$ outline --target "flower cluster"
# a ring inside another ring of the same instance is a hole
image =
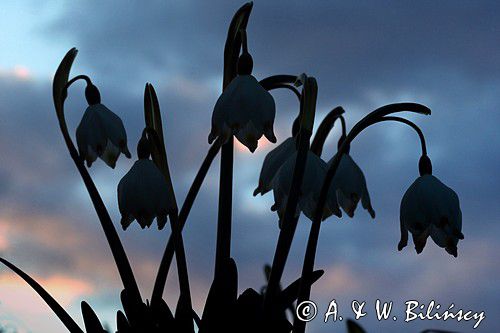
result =
[[[332,215],[342,216],[339,206],[352,218],[357,205],[361,199],[364,208],[368,210],[371,216],[375,218],[375,213],[371,205],[364,175],[359,167],[348,154],[343,154],[340,165],[330,186],[328,198],[323,213],[323,220]],[[287,198],[291,185],[297,156],[296,149],[296,137],[290,137],[268,153],[263,163],[259,178],[258,187],[254,190],[254,195],[266,193],[272,189],[274,194],[275,203],[271,209],[278,212],[279,217],[282,218],[286,206]],[[301,190],[301,194],[296,214],[297,216],[301,211],[312,221],[326,173],[328,168],[331,164],[331,160],[327,163],[314,153],[309,150],[307,157]]]

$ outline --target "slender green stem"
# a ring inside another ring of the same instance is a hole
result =
[[[276,84],[272,86],[265,89],[269,91],[276,89],[286,89],[291,91],[297,98],[300,101],[301,96],[299,90],[293,86],[288,84]]]
[[[407,125],[414,129],[417,134],[418,134],[421,145],[421,149],[422,155],[427,155],[427,151],[425,138],[422,131],[421,130],[416,124],[404,118],[393,116],[388,116],[384,117],[379,120],[380,122],[385,121],[393,121],[402,123]]]
[[[317,130],[311,145],[311,151],[320,157],[321,156],[324,144],[330,132],[333,128],[335,121],[340,118],[342,121],[343,119],[342,115],[345,111],[342,107],[338,106],[328,113],[321,123]],[[343,126],[343,130],[345,131],[345,126]]]
[[[76,76],[75,77],[68,81],[64,87],[63,91],[66,91],[67,93],[67,89],[75,82],[79,80],[85,80],[87,84],[87,85],[91,85],[92,83],[90,79],[87,75],[82,75],[84,74]]]
[[[166,150],[165,146],[161,143],[159,135],[156,130],[149,127],[146,127],[143,132],[148,134],[148,138],[154,150],[161,151],[161,160],[163,161],[161,170],[167,182],[168,190],[172,195],[174,208],[174,212],[169,215],[173,242],[173,248],[175,249],[176,259],[178,270],[178,275],[180,291],[180,298],[184,298],[182,304],[186,304],[187,307],[192,310],[192,306],[188,271],[184,245],[178,215],[178,208],[174,190],[170,175]],[[191,320],[187,323],[192,327],[188,328],[191,333],[195,330]],[[152,301],[152,305],[156,305],[156,301],[160,300],[156,298]]]
[[[178,221],[181,231],[185,225],[188,216],[194,202],[212,163],[220,150],[222,144],[222,140],[220,137],[210,148],[190,188],[179,213]],[[159,267],[154,286],[151,300],[153,304],[160,300],[162,296],[167,278],[169,269],[174,255],[174,247],[173,238],[171,235],[168,241]]]
[[[259,82],[266,90],[270,91],[276,89],[287,89],[293,92],[297,98],[300,103],[301,99],[301,94],[297,88],[293,85],[297,79],[297,76],[289,75],[274,75],[264,79]],[[296,136],[300,128],[300,112],[294,121],[292,127],[292,136]]]
[[[308,281],[308,277],[310,277],[313,271],[322,218],[322,215],[331,183],[341,160],[342,155],[348,151],[351,143],[364,129],[376,123],[390,119],[383,118],[390,114],[405,111],[409,111],[429,115],[431,110],[422,105],[413,103],[399,103],[384,106],[370,113],[356,124],[343,141],[328,170],[323,183],[311,227],[305,255],[302,273],[302,281]],[[298,304],[310,298],[311,285],[307,284],[300,284]],[[301,321],[296,318],[294,325],[294,333],[300,333],[305,332],[306,322]],[[417,131],[420,137],[421,131]]]
[[[218,214],[217,237],[215,263],[215,275],[224,267],[224,263],[230,258],[231,243],[232,215],[232,188],[233,166],[233,137],[230,137],[228,141],[222,146],[221,153],[220,171],[219,194],[219,205]]]
[[[184,298],[186,306],[192,310],[192,305],[189,281],[188,271],[184,245],[179,220],[177,202],[175,198],[175,193],[171,179],[168,163],[168,160],[165,146],[158,148],[163,150],[163,158],[165,162],[163,165],[163,172],[169,188],[168,190],[173,194],[173,204],[175,208],[175,212],[169,215],[174,247],[175,251],[180,291],[180,298]],[[160,140],[156,131],[147,127],[147,132],[152,136],[154,144],[158,145],[161,144]],[[190,332],[194,332],[194,328],[192,320],[186,323],[191,326],[187,328]]]
[[[62,135],[71,156],[83,180],[98,216],[112,253],[118,270],[124,286],[128,293],[137,304],[142,303],[142,298],[131,267],[122,244],[107,210],[95,185],[75,147],[68,130],[64,114],[65,86],[68,83],[67,78],[73,61],[76,56],[76,49],[72,49],[67,54],[61,63],[54,77],[53,89],[54,103]]]
[[[230,258],[231,242],[232,214],[233,156],[234,140],[232,135],[221,148],[220,180],[219,189],[219,199],[218,216],[215,267],[214,275],[216,276],[221,272],[225,262]],[[223,92],[237,74],[237,65],[238,59],[242,45],[242,31],[246,30],[250,13],[254,3],[249,2],[241,7],[235,14],[229,27],[224,52]]]
[[[342,116],[339,117],[339,118],[341,121],[342,131],[342,135],[340,136],[346,138],[346,122],[344,117]]]
[[[298,136],[298,150],[293,174],[292,183],[287,200],[283,221],[276,248],[268,285],[266,292],[264,304],[265,309],[269,308],[278,292],[280,283],[294,236],[298,220],[298,216],[295,214],[300,194],[300,191],[306,164],[307,155],[309,150],[309,141],[312,134],[317,94],[317,84],[315,78],[311,77],[305,79],[302,95],[301,104],[301,124]]]
[[[286,84],[293,85],[297,79],[296,75],[283,74],[280,74],[276,75],[270,76],[259,81],[259,82],[266,90],[270,90],[274,89],[275,86],[280,85],[284,85]],[[299,98],[300,101],[300,94],[298,94]]]
[[[170,215],[170,222],[175,252],[178,271],[178,275],[180,291],[180,295],[179,298],[184,298],[186,305],[190,312],[193,312],[191,297],[187,264],[184,246],[182,236],[180,225],[177,213],[177,210],[174,214]],[[190,326],[185,328],[190,332],[194,332],[193,320],[189,320],[186,324]]]

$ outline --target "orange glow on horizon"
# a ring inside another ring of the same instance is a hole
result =
[[[40,308],[39,304],[33,303],[33,306],[31,306],[33,298],[40,298],[20,277],[12,273],[0,274],[0,300],[5,308],[11,309],[13,314],[19,311],[28,311],[34,313],[47,310]],[[95,289],[93,285],[87,281],[61,274],[56,274],[46,278],[31,276],[45,289],[64,307],[70,306],[73,302],[78,301],[84,296],[87,296],[93,293]]]

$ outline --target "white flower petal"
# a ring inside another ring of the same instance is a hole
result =
[[[275,105],[273,97],[266,91],[252,75],[239,75],[233,79],[220,96],[216,102],[212,116],[212,128],[209,138],[210,144],[217,136],[221,135],[225,126],[231,129],[239,140],[251,150],[255,150],[256,144],[253,138],[259,139],[265,132],[266,136],[272,143],[275,139],[272,129],[275,116]]]
[[[171,213],[175,207],[173,197],[173,193],[170,193],[168,184],[163,175],[152,161],[148,159],[141,159],[136,161],[128,173],[123,177],[118,186],[118,200],[120,212],[124,218],[130,215],[134,216],[142,227],[150,226],[154,217],[160,217],[159,222],[159,227],[163,228],[166,214]]]
[[[272,181],[276,173],[279,169],[285,162],[296,150],[296,141],[294,137],[290,137],[284,141],[279,145],[268,153],[265,158],[262,167],[259,178],[259,184],[257,188],[254,192],[254,196],[259,193],[264,194],[271,190],[272,186]]]
[[[101,120],[98,114],[98,109],[90,105],[86,110],[76,130],[76,140],[80,155],[86,159],[86,155],[88,154],[88,147],[91,147],[94,152],[98,155],[102,153],[106,145],[107,139]]]
[[[126,148],[127,144],[127,137],[125,129],[122,120],[114,113],[102,104],[98,104],[93,107],[98,108],[99,116],[104,125],[105,130],[108,138],[112,143],[121,149]]]
[[[97,153],[95,152],[91,146],[87,146],[85,157],[86,162],[88,167],[92,167],[91,166],[95,161],[98,157]]]
[[[104,151],[100,157],[107,165],[114,169],[116,165],[116,162],[120,153],[120,149],[109,140],[108,141],[106,147]]]
[[[326,172],[326,163],[313,153],[309,151],[307,156],[306,167],[304,172],[299,201],[298,205],[297,216],[301,209],[308,218],[313,219],[319,197],[320,192]],[[278,170],[272,181],[272,187],[276,205],[278,209],[278,213],[281,219],[286,207],[286,201],[288,198],[288,194],[292,184],[293,177],[293,173],[298,152],[294,152]],[[324,208],[323,219],[331,215],[332,210],[328,206]]]
[[[370,199],[367,188],[366,180],[362,171],[358,165],[354,161],[350,155],[344,154],[342,157],[332,182],[329,194],[333,196],[333,192],[337,194],[338,203],[347,214],[352,217],[359,201],[361,198],[363,208],[367,209],[373,219],[375,217],[375,213],[371,205]],[[328,163],[329,167],[333,161],[333,158]]]
[[[462,217],[458,197],[456,193],[432,175],[425,175],[416,179],[413,184],[409,187],[402,199],[400,211],[400,218],[403,226],[412,233],[414,237],[420,237],[424,229],[429,234],[435,243],[439,246],[445,248],[448,253],[457,256],[457,248],[458,240],[464,238],[461,232],[462,224]]]
[[[130,157],[130,153],[127,147],[127,142],[126,133],[121,120],[118,116],[101,104],[96,104],[88,107],[85,112],[77,128],[76,133],[77,144],[80,156],[86,160],[89,167],[95,160],[95,155],[102,158],[109,166],[114,167],[116,161],[120,152],[124,153],[128,157]]]
[[[249,121],[240,129],[235,131],[235,137],[252,152],[256,150],[258,143],[258,141],[262,135],[262,131],[260,131],[255,127],[253,122]]]

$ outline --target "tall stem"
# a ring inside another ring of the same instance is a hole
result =
[[[384,106],[370,113],[357,123],[349,133],[339,148],[328,170],[323,183],[311,227],[304,260],[301,283],[299,291],[298,304],[310,298],[311,285],[302,281],[307,281],[313,271],[321,224],[322,215],[331,183],[340,163],[341,158],[349,149],[351,142],[366,128],[376,123],[387,120],[393,120],[403,122],[407,124],[411,122],[406,120],[401,121],[402,118],[394,117],[384,117],[390,114],[405,111],[409,111],[429,115],[431,110],[422,105],[413,103],[401,103],[397,104],[392,104]],[[305,331],[306,323],[295,318],[294,329],[294,333],[300,333]],[[423,151],[425,150],[425,141],[423,141],[423,135],[419,129],[417,132],[421,140]],[[418,128],[414,123],[412,128]]]
[[[179,213],[178,223],[181,231],[185,225],[187,218],[203,182],[213,161],[220,150],[222,141],[220,137],[210,148],[190,188]],[[168,241],[159,267],[154,286],[152,296],[152,304],[160,300],[162,296],[167,278],[169,269],[174,255],[174,244],[172,234]]]
[[[138,304],[142,303],[142,299],[130,264],[122,244],[107,210],[97,189],[83,162],[76,149],[68,131],[64,113],[64,104],[66,92],[65,87],[68,81],[69,72],[77,52],[76,49],[72,49],[66,55],[55,74],[53,85],[53,91],[54,103],[61,132],[71,157],[81,176],[86,187],[99,219],[109,245],[124,287],[127,291],[127,294]]]
[[[230,257],[231,243],[232,203],[233,153],[234,140],[232,135],[221,148],[220,180],[219,189],[218,223],[217,228],[217,239],[215,265],[215,275],[222,273],[221,268]],[[246,29],[249,17],[253,5],[251,2],[242,6],[236,13],[233,18],[229,27],[224,52],[223,92],[229,84],[237,75],[237,64],[238,58],[242,45],[242,35],[241,31]]]
[[[215,261],[215,274],[219,273],[225,262],[230,258],[232,219],[232,188],[233,166],[233,137],[230,137],[228,141],[222,146],[221,153],[220,172],[219,195],[218,221],[217,230],[217,239]]]
[[[311,151],[320,157],[321,156],[324,144],[330,132],[333,128],[334,124],[337,119],[341,119],[342,123],[342,129],[345,136],[345,123],[344,119],[341,115],[345,112],[342,107],[338,106],[328,113],[321,123],[314,137],[313,141],[311,145]]]
[[[276,295],[279,290],[279,286],[284,270],[295,232],[298,220],[298,216],[295,214],[300,194],[301,186],[306,165],[307,156],[309,148],[309,141],[312,134],[314,119],[317,94],[317,85],[316,80],[312,77],[306,78],[305,76],[301,102],[301,124],[298,136],[298,150],[293,174],[293,178],[286,205],[283,221],[276,248],[270,276],[265,298],[264,306],[266,310],[271,306]]]
[[[293,85],[297,79],[297,76],[291,75],[274,75],[264,79],[259,82],[263,88],[269,91],[276,89],[287,89],[293,92],[297,98],[300,103],[301,99],[301,94],[297,88]],[[293,123],[292,130],[292,136],[296,136],[300,128],[300,113],[296,118]]]

